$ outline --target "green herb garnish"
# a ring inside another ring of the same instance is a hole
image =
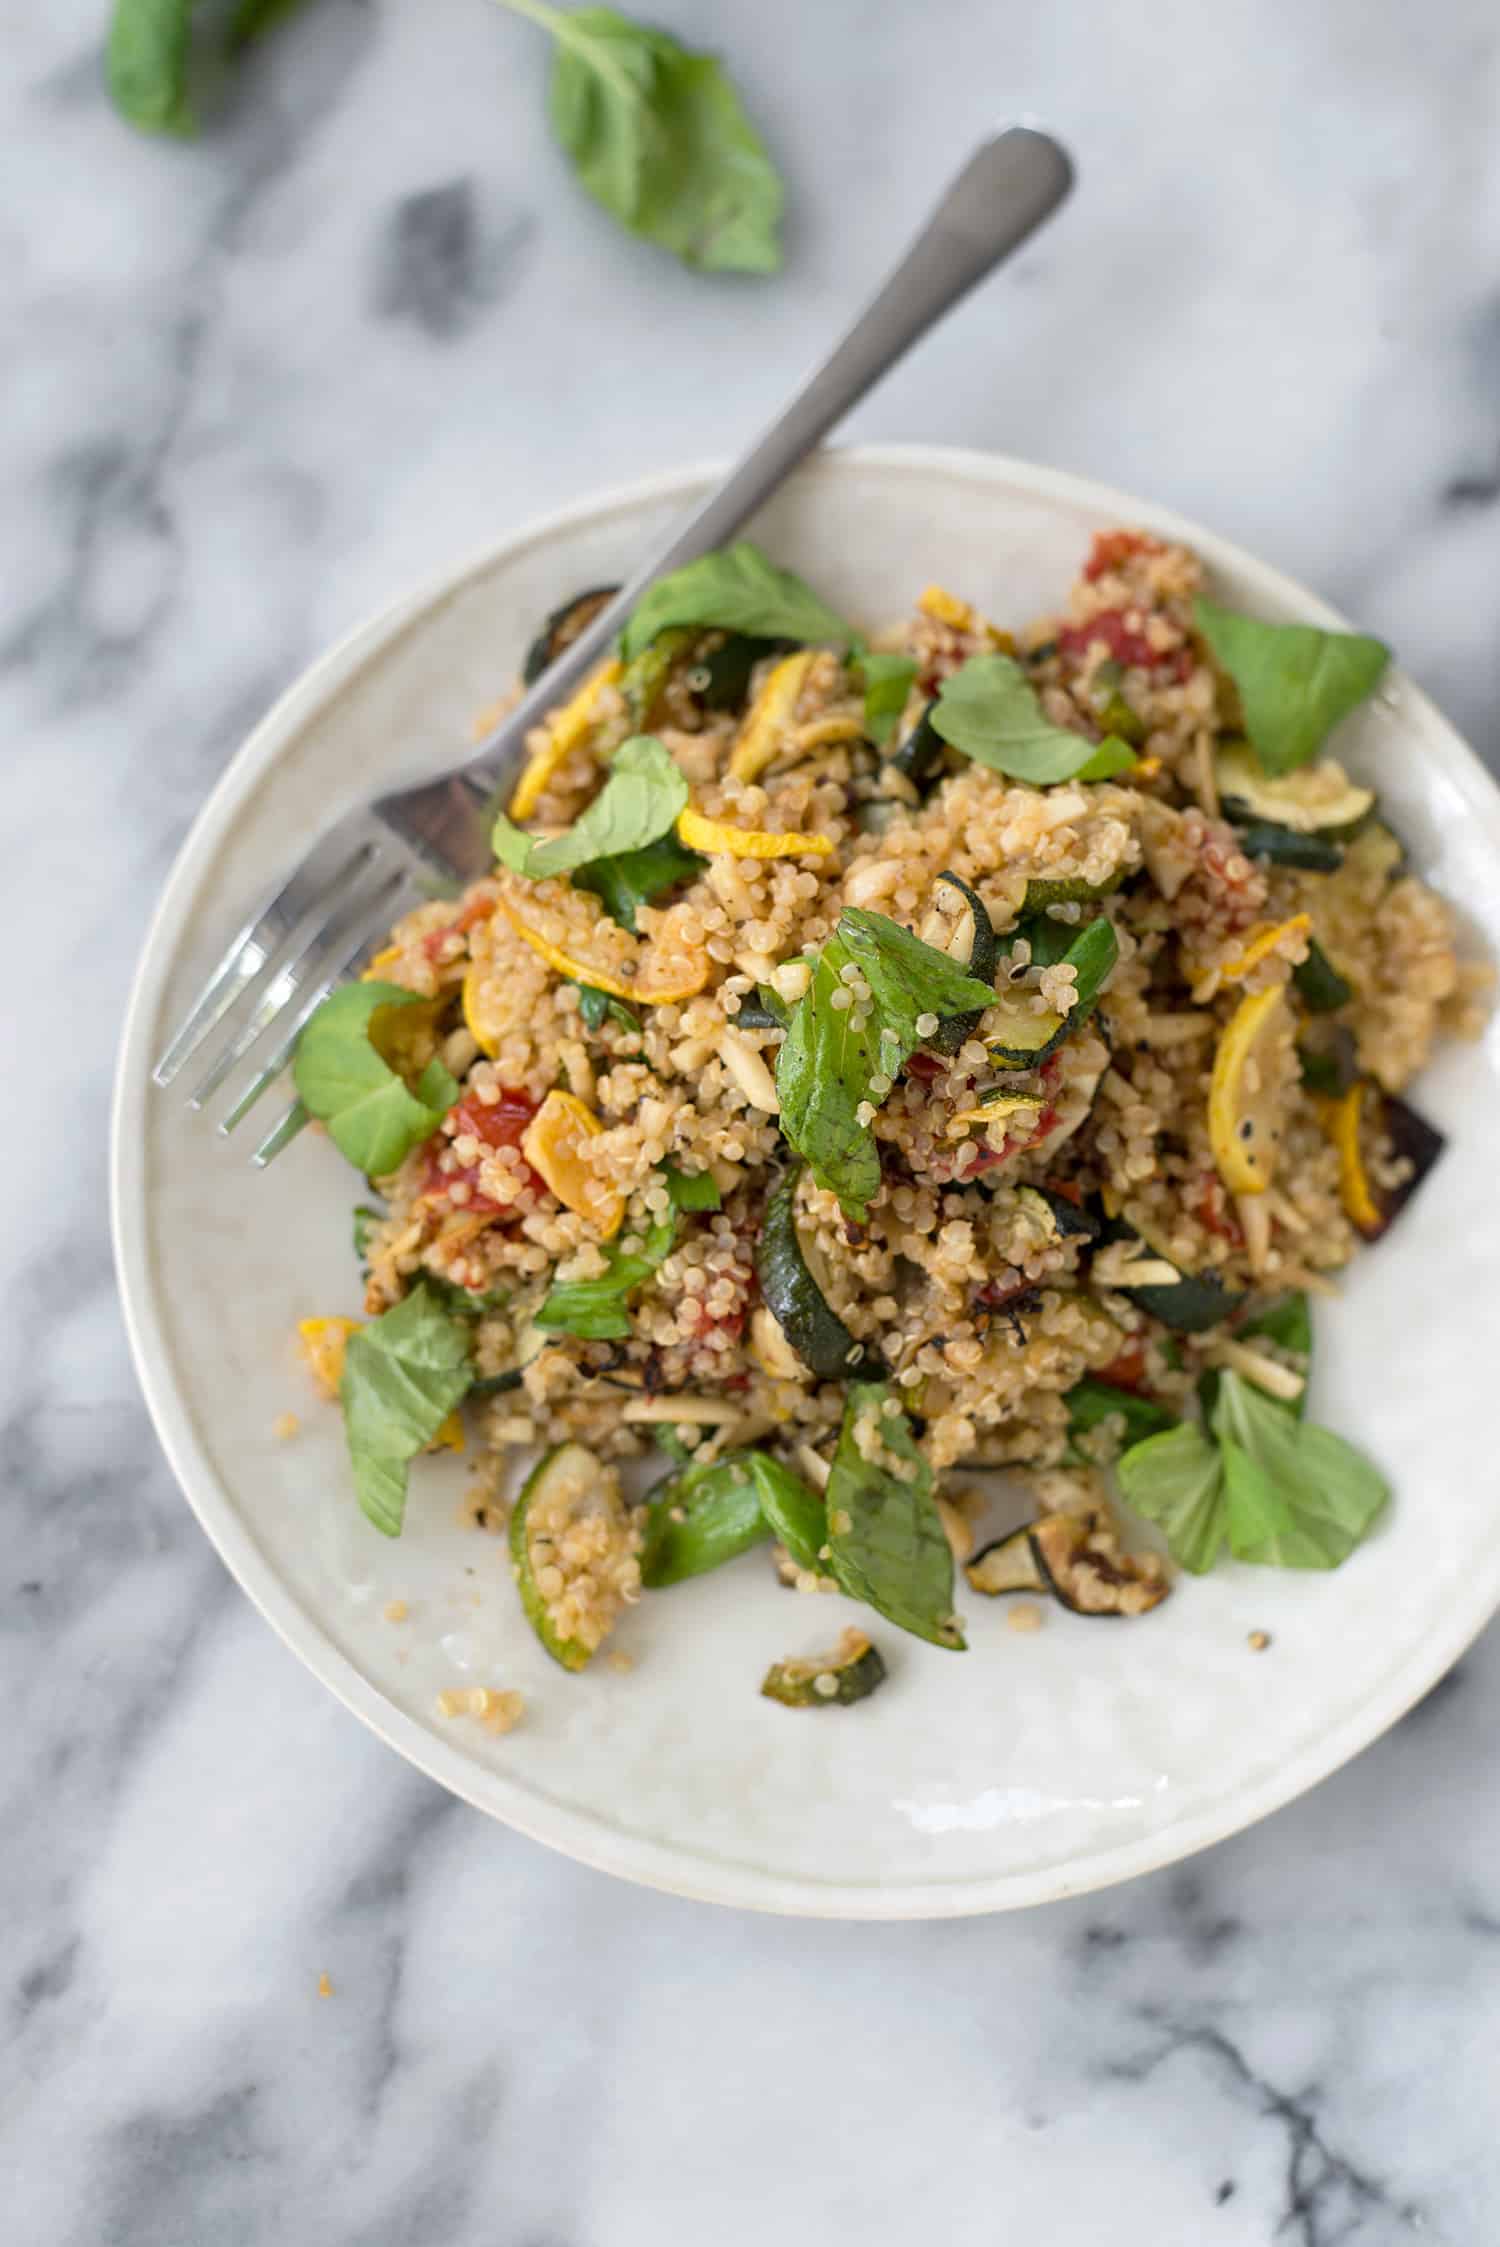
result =
[[[742,541],[688,564],[651,585],[629,620],[620,640],[627,661],[669,626],[718,627],[763,637],[851,645],[856,635],[796,574],[779,568],[752,542]]]
[[[953,1558],[933,1497],[933,1473],[914,1438],[905,1412],[883,1410],[897,1393],[884,1382],[851,1385],[826,1495],[830,1572],[849,1596],[864,1601],[901,1628],[944,1648],[962,1651],[966,1644],[953,1605]],[[873,1418],[878,1423],[881,1448],[909,1469],[909,1478],[863,1456],[856,1433]]]
[[[687,783],[670,753],[655,737],[639,735],[626,740],[612,758],[606,785],[563,834],[541,841],[515,826],[503,812],[496,817],[492,840],[496,857],[513,871],[533,880],[543,880],[641,850],[667,835],[690,798]]]
[[[1176,1426],[1178,1417],[1158,1401],[1087,1375],[1063,1395],[1073,1435],[1089,1433],[1103,1421],[1120,1415],[1126,1423],[1125,1443],[1133,1445]]]
[[[1195,604],[1195,623],[1220,667],[1228,674],[1238,691],[1249,739],[1264,770],[1275,775],[1290,771],[1316,758],[1332,728],[1371,694],[1389,663],[1391,651],[1380,641],[1363,635],[1329,632],[1306,625],[1275,625],[1219,607],[1200,597]]]
[[[398,1304],[348,1338],[340,1394],[355,1485],[361,1509],[376,1528],[389,1537],[399,1536],[403,1523],[409,1461],[429,1445],[471,1386],[470,1330],[467,1321],[452,1314],[421,1284]]]
[[[1136,1443],[1121,1456],[1115,1470],[1125,1502],[1164,1532],[1172,1557],[1193,1574],[1207,1573],[1217,1559],[1225,1535],[1223,1473],[1219,1450],[1197,1423],[1185,1423]]]
[[[580,993],[580,1015],[587,1029],[597,1033],[606,1019],[610,1019],[628,1032],[640,1033],[642,1026],[639,1019],[621,1000],[593,986],[581,983],[577,985]]]
[[[718,60],[605,6],[561,11],[538,0],[500,0],[548,31],[557,42],[549,99],[549,119],[585,190],[625,227],[700,270],[769,273],[780,267],[779,225],[784,197],[780,179]]]
[[[583,866],[573,877],[574,885],[597,895],[612,918],[628,931],[636,933],[638,908],[699,875],[707,861],[702,855],[685,847],[672,832],[641,848]]]
[[[1054,723],[1044,715],[1038,696],[1020,665],[1011,657],[997,653],[972,657],[943,684],[927,715],[940,738],[979,764],[1030,785],[1047,786],[1072,778],[1099,779],[1130,768],[1136,761],[1130,748],[1113,737],[1099,744]]]
[[[750,1454],[750,1467],[762,1511],[774,1535],[784,1544],[795,1565],[807,1572],[826,1572],[829,1563],[822,1556],[828,1537],[825,1500],[775,1457],[759,1451]]]
[[[439,1059],[431,1060],[411,1088],[382,1057],[372,1038],[382,1011],[423,1003],[410,990],[377,981],[363,981],[339,989],[320,1005],[300,1035],[294,1067],[295,1089],[311,1117],[324,1122],[337,1147],[356,1168],[377,1179],[395,1170],[411,1150],[432,1134],[460,1093],[458,1084]]]
[[[710,1212],[719,1210],[723,1204],[720,1190],[711,1172],[685,1173],[673,1163],[665,1162],[659,1168],[674,1207],[681,1212]]]
[[[919,668],[914,658],[898,652],[885,652],[860,649],[852,664],[864,692],[864,727],[868,738],[881,748],[888,744],[903,713]]]
[[[734,1558],[771,1534],[763,1514],[749,1452],[735,1451],[714,1462],[689,1463],[657,1485],[649,1495],[641,1567],[642,1583],[649,1588],[658,1589],[706,1572]]]
[[[650,1228],[640,1250],[628,1252],[612,1244],[605,1252],[609,1261],[607,1271],[595,1279],[554,1283],[534,1320],[538,1327],[588,1340],[624,1340],[632,1333],[626,1305],[630,1296],[651,1278],[672,1249],[676,1231],[675,1217]]]
[[[938,1019],[992,1003],[995,993],[946,954],[920,940],[886,916],[851,907],[842,914],[836,931],[814,963],[811,985],[795,1009],[775,1067],[783,1137],[807,1160],[819,1185],[836,1194],[844,1208],[861,1220],[880,1183],[879,1156],[861,1106],[879,1107],[870,1087],[875,1079],[893,1080],[922,1039],[916,1023],[930,1014]],[[856,967],[871,993],[865,1020],[859,1023],[851,996],[842,971]]]

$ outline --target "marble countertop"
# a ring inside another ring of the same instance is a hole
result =
[[[880,1929],[760,1921],[625,1889],[489,1825],[397,1761],[307,1678],[234,1590],[176,1493],[139,1401],[115,1310],[104,1214],[105,1123],[115,1028],[147,913],[189,820],[249,722],[327,640],[455,554],[556,501],[738,443],[824,345],[969,141],[1003,114],[1039,113],[1075,146],[1082,184],[1069,212],[866,404],[852,432],[991,446],[1101,475],[1185,509],[1292,569],[1386,636],[1491,760],[1500,764],[1500,40],[1490,0],[1419,12],[1395,0],[1220,0],[1220,5],[882,8],[873,0],[659,1],[653,12],[699,43],[724,41],[791,186],[787,271],[774,283],[699,279],[619,235],[573,187],[544,130],[541,38],[478,0],[323,0],[264,53],[218,131],[182,147],[133,138],[99,95],[100,0],[59,0],[6,26],[0,669],[12,1031],[3,1382],[5,1725],[0,2150],[8,2247],[649,2247],[670,2238],[905,2246],[924,2232],[1071,2247],[1381,2247],[1412,2237],[1466,2247],[1500,2233],[1500,1876],[1490,1782],[1500,1682],[1494,1631],[1395,1733],[1307,1800],[1187,1866],[1095,1898],[1008,1920]]]

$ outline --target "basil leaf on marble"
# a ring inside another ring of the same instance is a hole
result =
[[[407,989],[377,981],[361,981],[334,992],[315,1012],[300,1035],[293,1074],[298,1094],[311,1117],[324,1122],[333,1141],[353,1166],[378,1179],[395,1170],[411,1150],[432,1134],[460,1093],[457,1082],[439,1060],[431,1060],[411,1088],[382,1057],[374,1041],[381,1012],[426,1003]]]
[[[468,1321],[451,1313],[421,1284],[398,1304],[348,1337],[340,1395],[358,1503],[374,1527],[389,1537],[399,1536],[403,1523],[409,1461],[431,1443],[473,1382]]]
[[[1290,771],[1316,758],[1332,728],[1373,692],[1391,659],[1389,647],[1365,635],[1328,632],[1305,624],[1278,625],[1225,609],[1199,596],[1194,607],[1195,623],[1213,656],[1238,691],[1248,737],[1264,770],[1275,775]]]
[[[963,1651],[966,1643],[953,1606],[953,1557],[933,1497],[933,1471],[917,1445],[895,1390],[885,1383],[851,1384],[825,1500],[828,1524],[829,1570],[849,1596],[864,1601],[899,1627],[943,1648]],[[866,1458],[860,1439],[869,1444],[878,1430],[878,1458]],[[898,1410],[885,1412],[886,1403],[897,1403]]]
[[[1092,763],[1101,767],[1091,778],[1122,768],[1111,745],[1097,743],[1049,720],[1021,666],[1010,656],[996,653],[973,656],[942,685],[927,715],[939,737],[977,763],[1038,788],[1082,775]]]
[[[661,578],[649,588],[629,620],[621,637],[621,651],[628,661],[665,629],[681,626],[716,627],[763,637],[850,645],[855,637],[848,625],[798,576],[777,566],[753,542],[743,541],[704,556]]]
[[[549,96],[550,121],[585,190],[630,231],[669,250],[690,268],[772,273],[781,263],[778,229],[784,196],[780,179],[721,65],[713,56],[687,49],[668,34],[601,5],[561,11],[542,0],[500,0],[502,4],[546,29],[557,43]]]
[[[563,834],[542,841],[527,834],[502,813],[496,816],[492,839],[496,857],[511,870],[533,880],[543,880],[600,862],[635,853],[667,836],[690,797],[687,783],[669,751],[654,737],[641,735],[628,738],[613,755],[604,787]]]
[[[196,0],[116,0],[106,45],[106,78],[113,105],[129,122],[146,131],[175,135],[189,135],[196,127],[188,95],[191,24]]]

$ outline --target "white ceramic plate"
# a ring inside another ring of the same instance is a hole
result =
[[[1124,1879],[1205,1846],[1285,1803],[1379,1735],[1447,1668],[1500,1602],[1490,1391],[1496,1363],[1494,1159],[1500,1041],[1445,1052],[1421,1085],[1420,1105],[1453,1139],[1418,1203],[1319,1315],[1314,1409],[1381,1460],[1399,1495],[1382,1530],[1334,1577],[1230,1566],[1181,1588],[1150,1620],[1111,1628],[1054,1612],[1036,1637],[1010,1633],[1001,1608],[969,1597],[972,1651],[960,1659],[882,1630],[893,1681],[870,1705],[800,1720],[756,1695],[767,1659],[826,1641],[847,1617],[841,1602],[785,1594],[760,1556],[645,1602],[620,1633],[638,1667],[568,1678],[543,1656],[520,1617],[501,1544],[457,1526],[461,1468],[424,1462],[399,1544],[366,1527],[350,1496],[337,1413],[313,1403],[289,1339],[299,1316],[359,1307],[347,1216],[359,1184],[328,1143],[307,1134],[265,1176],[148,1082],[149,1060],[244,911],[322,824],[360,795],[461,752],[473,713],[507,684],[537,618],[577,587],[624,574],[708,479],[693,471],[576,508],[516,536],[366,626],[311,670],[255,729],[184,845],[150,934],[126,1022],[114,1120],[115,1227],[122,1293],[143,1389],[176,1475],[227,1564],[287,1643],[342,1700],[411,1761],[481,1808],[576,1857],[632,1879],[709,1900],[826,1917],[941,1917],[1030,1904]],[[853,618],[884,620],[935,577],[1016,621],[1060,602],[1095,527],[1137,522],[1199,548],[1222,598],[1276,618],[1342,621],[1294,584],[1191,525],[1107,489],[1001,458],[884,446],[822,456],[781,493],[754,533]],[[1439,713],[1400,676],[1349,730],[1352,766],[1377,786],[1419,869],[1467,908],[1475,943],[1500,953],[1500,795]],[[528,1720],[503,1740],[433,1714],[439,1690],[466,1681],[520,1686]],[[272,1425],[289,1408],[304,1416],[300,1438],[278,1443]],[[1271,1652],[1247,1651],[1252,1628],[1272,1633]]]

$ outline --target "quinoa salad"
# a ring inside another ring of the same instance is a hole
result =
[[[303,1032],[295,1067],[302,1104],[367,1181],[353,1219],[363,1314],[304,1320],[307,1363],[346,1421],[354,1498],[387,1536],[402,1531],[412,1461],[437,1447],[466,1450],[474,1531],[504,1537],[519,1613],[565,1670],[583,1670],[629,1608],[671,1589],[730,1562],[863,1608],[841,1637],[789,1602],[785,1640],[760,1689],[786,1707],[848,1706],[882,1685],[891,1630],[962,1651],[967,1607],[1004,1597],[1011,1624],[1147,1616],[1189,1575],[1225,1563],[1333,1569],[1375,1528],[1391,1494],[1377,1462],[1304,1414],[1315,1319],[1337,1318],[1337,1274],[1401,1213],[1444,1144],[1403,1095],[1440,1038],[1478,1028],[1487,971],[1459,958],[1449,906],[1413,874],[1373,792],[1339,762],[1337,727],[1380,686],[1389,651],[1366,637],[1269,623],[1219,607],[1192,552],[1131,529],[1099,532],[1061,613],[1026,626],[930,584],[905,622],[864,637],[811,587],[744,542],[652,586],[609,659],[531,735],[485,880],[406,916],[359,980],[328,999]],[[533,680],[613,591],[595,587],[547,619],[526,663]],[[519,1696],[485,1693],[485,1722],[508,1729]]]

